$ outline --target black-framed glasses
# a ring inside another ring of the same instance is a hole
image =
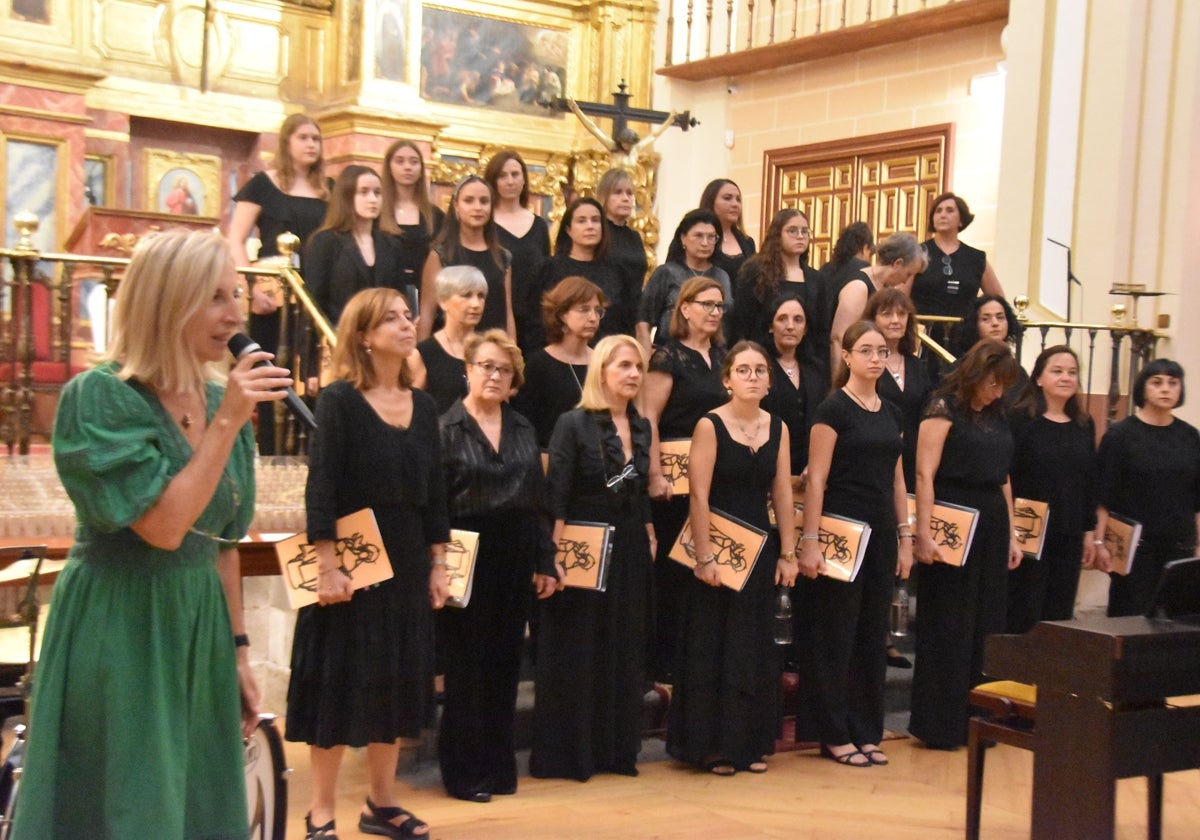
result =
[[[498,374],[501,379],[509,379],[513,377],[514,373],[514,367],[503,365],[497,365],[489,361],[471,362],[470,364],[483,374],[485,378],[490,378],[494,375]]]
[[[687,301],[693,303],[703,308],[705,312],[709,314],[718,313],[724,313],[727,308],[727,303],[717,301],[699,300]]]

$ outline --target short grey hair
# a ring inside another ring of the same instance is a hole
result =
[[[464,295],[474,292],[481,292],[487,294],[487,282],[482,272],[476,267],[465,265],[455,265],[442,268],[435,277],[435,290],[438,301],[443,301],[457,294]]]
[[[892,234],[878,244],[876,252],[877,260],[880,265],[892,265],[896,260],[900,260],[906,265],[915,262],[920,263],[922,272],[928,265],[929,261],[928,253],[925,248],[912,234],[901,232]]]

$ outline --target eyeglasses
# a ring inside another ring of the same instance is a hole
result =
[[[710,242],[715,243],[719,237],[714,233],[689,233],[688,236],[694,240],[701,242]]]
[[[787,227],[782,230],[783,233],[794,237],[807,237],[811,236],[811,229],[806,227],[801,228],[797,227]]]
[[[758,379],[765,379],[769,377],[769,370],[765,365],[755,366],[742,365],[733,369],[733,372],[738,379],[747,381],[753,378]]]
[[[594,306],[581,305],[572,307],[572,311],[585,317],[589,316],[594,314],[598,319],[603,319],[606,313],[606,307],[602,306]]]
[[[627,479],[633,479],[638,477],[638,473],[632,463],[628,463],[621,473],[606,480],[606,488],[619,493],[622,483]]]
[[[496,365],[489,361],[469,363],[484,375],[485,379],[489,379],[498,373],[501,380],[513,378],[514,373],[514,368],[510,366],[500,365]]]
[[[856,354],[864,360],[875,358],[885,360],[890,357],[891,351],[885,347],[859,347],[851,351]]]
[[[943,274],[947,276],[952,276],[954,272],[952,264],[952,259],[951,255],[944,255],[941,257],[942,269]]]
[[[686,302],[695,304],[703,308],[705,312],[709,314],[718,313],[724,313],[728,307],[724,302],[710,301],[691,300]]]

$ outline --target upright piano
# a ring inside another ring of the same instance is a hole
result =
[[[1142,616],[1039,623],[1027,635],[994,635],[985,641],[985,671],[991,678],[1016,680],[1037,685],[1032,824],[1033,840],[1100,840],[1114,836],[1115,781],[1120,778],[1149,776],[1152,797],[1161,791],[1162,773],[1200,767],[1200,706],[1168,707],[1166,698],[1200,694],[1200,626]],[[1152,810],[1149,836],[1158,836],[1162,830]]]

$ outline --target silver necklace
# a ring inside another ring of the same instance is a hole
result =
[[[761,411],[756,418],[753,434],[748,432],[743,422],[735,414],[734,419],[739,429],[743,435],[749,442],[748,446],[753,452],[755,449],[754,444],[761,430],[762,420]]]

